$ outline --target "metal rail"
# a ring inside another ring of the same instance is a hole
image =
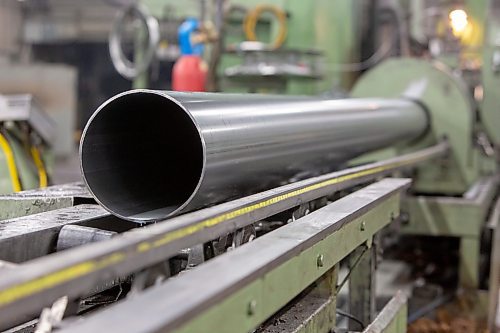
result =
[[[493,332],[498,329],[500,312],[499,309],[500,263],[500,231],[499,227],[500,223],[500,198],[498,198],[495,204],[487,226],[492,231],[492,254],[490,260],[489,294],[488,317],[488,329]]]
[[[391,299],[375,319],[362,333],[395,333],[406,332],[407,328],[407,296],[400,291],[398,291],[396,295]]]
[[[159,223],[124,233],[108,241],[79,247],[31,261],[23,264],[0,276],[0,329],[8,328],[20,322],[19,315],[32,316],[38,314],[41,308],[50,304],[60,297],[67,296],[71,299],[76,298],[100,283],[132,273],[173,256],[181,249],[212,240],[243,227],[304,203],[329,195],[337,191],[368,182],[376,178],[391,174],[397,170],[413,167],[418,164],[443,155],[448,152],[449,146],[444,142],[435,146],[388,160],[336,172],[294,183],[192,213],[173,218],[166,223]]]
[[[117,224],[117,218],[113,216],[101,207],[97,205],[88,205],[84,204],[73,207],[68,207],[37,214],[36,216],[30,215],[2,221],[0,221],[0,259],[16,263],[22,263],[48,254],[54,251],[54,245],[57,241],[59,231],[66,225],[77,224],[86,226],[90,226],[110,224]]]
[[[51,186],[41,189],[23,191],[12,194],[6,194],[0,195],[0,220],[4,220],[43,212],[87,203],[93,203],[95,202],[83,183],[67,183],[69,184]]]
[[[372,236],[399,215],[400,194],[412,183],[410,179],[384,179],[338,200],[298,220],[261,237],[242,247],[218,257],[184,275],[170,280],[161,285],[151,288],[136,296],[68,325],[61,333],[95,332],[103,328],[118,332],[174,332],[178,333],[197,332],[245,333],[253,330],[315,281],[326,273],[361,244],[371,244]]]

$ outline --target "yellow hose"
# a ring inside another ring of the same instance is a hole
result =
[[[9,171],[10,176],[12,184],[13,191],[18,192],[22,190],[21,183],[20,183],[14,154],[10,145],[8,141],[5,136],[0,133],[0,147],[4,153]]]
[[[264,12],[269,12],[273,14],[278,20],[279,24],[279,30],[275,40],[271,44],[274,49],[278,48],[284,43],[287,33],[287,18],[286,14],[283,10],[276,6],[264,4],[256,6],[253,10],[250,10],[244,20],[243,27],[247,40],[253,41],[257,41],[256,30],[257,21]]]
[[[36,146],[32,146],[31,149],[31,154],[36,167],[38,172],[39,180],[39,187],[42,188],[47,187],[48,183],[47,177],[47,173],[39,151]]]

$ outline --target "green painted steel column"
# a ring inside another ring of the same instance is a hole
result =
[[[374,319],[375,313],[375,274],[376,252],[374,244],[371,243],[369,247],[365,244],[357,248],[350,256],[349,261],[352,272],[349,278],[349,303],[350,313],[361,321],[366,325]],[[351,320],[349,323],[349,330],[360,330],[359,324]]]
[[[286,46],[292,48],[313,48],[324,52],[324,79],[316,83],[295,81],[290,81],[287,90],[288,94],[312,94],[330,91],[335,87],[350,88],[354,78],[353,73],[339,71],[339,65],[359,61],[358,29],[358,18],[360,2],[349,0],[327,0],[305,1],[288,0],[285,7],[292,15],[289,21],[289,31]]]
[[[480,250],[480,239],[475,237],[464,237],[460,239],[459,262],[459,286],[469,289],[477,289],[479,286],[479,272]]]
[[[337,264],[316,281],[312,289],[299,297],[301,299],[292,301],[294,304],[289,307],[278,317],[274,317],[263,325],[255,333],[274,333],[278,332],[301,333],[330,333],[335,329],[337,310],[337,284],[339,265]],[[317,257],[317,265],[322,265],[324,259],[321,255]]]

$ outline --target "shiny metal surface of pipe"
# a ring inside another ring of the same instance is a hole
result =
[[[296,180],[328,172],[350,159],[364,153],[418,137],[424,133],[428,125],[427,114],[417,103],[402,99],[350,99],[334,100],[306,97],[169,92],[145,90],[133,90],[116,96],[104,103],[93,115],[85,128],[80,147],[82,173],[91,193],[110,212],[125,219],[138,222],[149,222],[163,219],[172,215],[243,196]]]

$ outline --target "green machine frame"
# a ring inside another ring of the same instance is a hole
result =
[[[122,332],[197,332],[246,333],[258,328],[261,333],[271,333],[284,329],[288,332],[330,332],[335,328],[337,308],[336,296],[347,280],[338,281],[339,262],[349,256],[350,268],[349,278],[350,290],[363,291],[350,293],[352,307],[349,311],[364,323],[363,332],[401,333],[406,327],[406,297],[399,292],[376,318],[374,309],[375,295],[374,264],[376,247],[375,236],[382,228],[399,217],[401,194],[409,187],[411,180],[391,178],[369,185],[246,245],[216,258],[184,275],[148,289],[123,302],[86,316],[85,320],[70,321],[59,332],[83,332],[96,331],[103,327]],[[62,292],[72,298],[98,280],[89,277],[85,283],[77,281],[84,276],[99,274],[99,280],[137,270],[132,265],[146,265],[154,260],[152,256],[168,256],[169,251],[162,250],[188,238],[179,234],[180,230],[196,232],[192,227],[176,230],[171,222],[145,232],[133,232],[125,237],[118,237],[114,245],[115,250],[98,259],[90,260],[97,252],[78,248],[18,264],[12,263],[0,280],[0,328],[19,317],[19,310],[26,314],[44,301],[57,299]],[[48,274],[55,266],[48,261],[64,262],[63,256],[82,262]],[[46,212],[54,218],[58,214],[70,215],[78,207]],[[132,245],[131,241],[139,245],[126,250],[115,247],[124,241]],[[41,277],[30,282],[31,277],[13,277],[24,272]],[[285,309],[270,324],[265,321],[281,309]],[[147,260],[128,261],[133,257],[140,256]],[[20,224],[33,217],[27,216],[18,220]],[[95,210],[93,214],[97,219],[103,213]],[[171,231],[158,233],[159,229],[165,230],[166,224]],[[353,331],[361,327],[349,325]],[[84,269],[93,262],[91,270]],[[84,258],[76,253],[87,253]]]
[[[419,168],[416,173],[412,194],[405,199],[403,207],[408,214],[408,219],[402,227],[402,232],[415,235],[448,236],[460,238],[459,284],[464,288],[475,289],[479,288],[480,246],[482,233],[497,194],[499,184],[495,158],[486,154],[479,145],[475,144],[476,122],[474,114],[476,108],[464,83],[441,64],[413,59],[394,59],[381,64],[361,78],[353,90],[354,96],[400,96],[420,100],[430,115],[431,125],[426,136],[419,141],[417,145],[429,143],[438,138],[446,138],[452,147],[450,155],[439,163],[428,164]],[[394,147],[391,152],[397,154],[403,152],[407,147]],[[382,85],[378,84],[389,72],[392,80],[385,80],[386,84]]]
[[[284,10],[287,14],[287,36],[283,48],[302,50],[321,50],[323,55],[321,61],[325,74],[321,80],[314,81],[290,78],[281,92],[288,94],[315,94],[332,91],[333,87],[349,89],[354,80],[354,73],[336,70],[335,66],[339,64],[351,63],[359,58],[359,33],[357,24],[360,13],[360,2],[347,0],[317,0],[313,1],[267,0],[234,0],[230,3],[240,8],[252,9],[261,4],[267,4],[274,5]],[[140,0],[148,8],[151,14],[159,18],[165,18],[165,15],[174,15],[179,18],[191,16],[200,17],[200,6],[196,6],[191,2],[181,2],[169,0]],[[224,40],[225,45],[236,45],[246,40],[242,26],[244,17],[238,10],[230,14],[226,21],[230,29],[226,29]],[[258,24],[257,30],[260,38],[265,42],[270,40],[278,31],[278,21],[266,16]],[[225,68],[239,63],[241,59],[238,55],[222,52],[218,74],[221,78]],[[147,88],[147,74],[143,74],[134,81],[134,88]],[[244,88],[232,88],[226,85],[223,91],[240,91]],[[207,58],[210,52],[205,52]]]

